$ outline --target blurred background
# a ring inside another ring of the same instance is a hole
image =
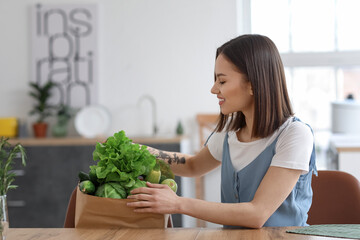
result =
[[[48,0],[40,2],[33,0],[0,0],[0,26],[2,30],[0,41],[0,118],[16,118],[18,125],[17,138],[34,138],[32,124],[37,120],[29,113],[35,102],[29,95],[30,88],[29,83],[39,81],[35,73],[38,50],[42,45],[34,36],[37,30],[35,22],[45,18],[45,10],[55,6],[91,6],[94,19],[80,11],[78,17],[66,16],[78,25],[80,34],[86,26],[86,20],[90,22],[94,33],[91,40],[92,54],[88,54],[92,66],[91,99],[77,104],[65,102],[54,89],[52,103],[69,105],[73,111],[65,138],[90,137],[75,122],[77,118],[84,122],[90,121],[89,115],[79,117],[81,111],[93,106],[101,107],[106,113],[106,127],[100,130],[101,137],[107,137],[123,129],[129,137],[161,137],[170,139],[179,135],[183,136],[181,151],[191,153],[198,151],[200,143],[198,114],[215,114],[219,112],[217,100],[210,92],[213,81],[215,50],[223,43],[241,34],[256,33],[268,36],[275,42],[281,54],[285,68],[289,92],[295,113],[301,120],[310,124],[314,131],[319,169],[341,169],[352,173],[360,179],[360,131],[359,126],[360,112],[360,31],[356,26],[360,19],[358,12],[360,2],[355,0],[278,0],[274,1],[258,0],[130,0]],[[218,201],[220,197],[213,184],[219,185],[216,172],[205,179],[204,199]],[[55,112],[47,120],[52,130],[58,120],[58,116]],[[80,49],[79,55],[73,54],[71,58],[88,55]],[[53,134],[50,130],[45,137],[52,138]],[[61,36],[55,44],[61,45]],[[194,195],[193,191],[183,194]],[[47,74],[44,81],[51,78]],[[52,80],[60,82],[60,77]]]

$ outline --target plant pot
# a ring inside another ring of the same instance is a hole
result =
[[[52,135],[55,137],[65,137],[67,134],[67,124],[57,124],[53,127],[52,131]]]
[[[39,138],[43,138],[47,136],[47,130],[48,124],[43,122],[39,122],[41,123],[34,123],[33,126],[34,133],[35,137]]]
[[[68,117],[66,116],[59,116],[58,119],[57,123],[54,126],[52,130],[52,135],[55,137],[65,137],[67,135],[68,125]]]
[[[7,204],[6,195],[0,195],[0,240],[6,239],[7,232],[9,227],[8,215],[8,211]]]

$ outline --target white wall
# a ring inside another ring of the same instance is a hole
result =
[[[199,112],[218,112],[216,97],[209,93],[213,80],[214,54],[217,47],[236,35],[236,0],[103,0],[72,1],[68,0],[47,0],[40,3],[99,3],[99,19],[99,97],[98,102],[108,108],[111,112],[113,121],[108,133],[112,135],[115,131],[124,130],[130,135],[147,135],[151,133],[151,118],[150,103],[144,102],[138,107],[137,100],[144,94],[152,94],[157,104],[157,116],[160,134],[173,134],[178,120],[182,120],[187,136],[196,133],[195,114]],[[0,0],[0,29],[2,29],[0,40],[0,117],[14,116],[31,123],[33,119],[27,114],[33,103],[28,95],[29,69],[29,13],[28,8],[39,1],[29,0]]]
[[[157,104],[157,116],[160,134],[173,134],[178,120],[182,121],[186,135],[190,136],[194,145],[197,139],[197,131],[195,117],[196,113],[218,112],[217,99],[209,92],[213,82],[213,74],[215,51],[218,46],[236,35],[236,0],[89,0],[83,1],[57,0],[47,0],[40,3],[99,3],[99,64],[99,103],[108,108],[112,115],[112,125],[108,132],[109,136],[123,128],[129,136],[138,135],[149,135],[151,131],[151,114],[149,102],[144,102],[138,107],[137,102],[143,94],[153,95]],[[0,0],[0,117],[14,116],[26,121],[29,126],[34,119],[29,117],[28,113],[33,103],[28,94],[30,48],[28,8],[39,1],[31,0]],[[206,179],[205,194],[207,201],[220,201],[219,186],[213,187],[219,184],[218,176],[212,177],[217,171],[210,174]],[[71,135],[77,135],[72,126]]]

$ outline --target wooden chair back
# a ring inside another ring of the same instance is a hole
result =
[[[203,147],[209,135],[215,129],[217,121],[219,117],[219,114],[197,114],[196,117],[197,124],[199,129],[199,150]],[[195,178],[195,195],[197,199],[204,199],[204,177],[197,177],[199,178]],[[197,220],[197,227],[206,227],[206,225],[205,221],[198,219]]]
[[[64,224],[64,228],[74,228],[75,226],[75,217],[76,199],[76,188],[75,188],[72,193],[70,197],[69,201],[65,218]]]
[[[197,122],[199,129],[200,148],[204,145],[207,138],[211,132],[215,129],[217,121],[219,117],[219,114],[197,114],[196,117]]]
[[[307,223],[311,225],[316,224],[360,224],[360,182],[352,175],[342,171],[324,171],[318,171],[318,177],[313,176],[312,180],[313,198],[313,202],[308,214],[308,219]]]

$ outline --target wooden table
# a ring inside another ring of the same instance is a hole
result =
[[[224,239],[229,240],[234,239],[239,240],[244,239],[248,240],[279,239],[306,240],[322,239],[322,240],[335,238],[332,238],[286,233],[286,230],[291,229],[296,227],[265,227],[261,229],[231,230],[227,230],[220,228],[180,228],[158,229],[85,229],[63,228],[10,228],[6,240],[68,240],[78,240],[82,239],[91,240],[110,240],[127,239],[125,240],[140,239],[177,240],[189,240],[193,239],[200,240],[213,240]]]

